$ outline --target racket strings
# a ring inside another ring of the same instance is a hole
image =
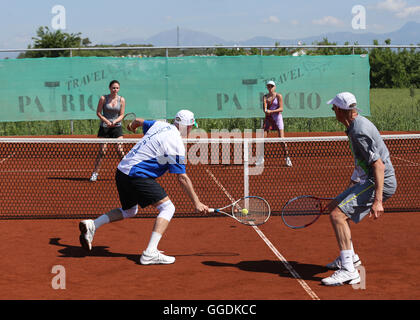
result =
[[[125,129],[124,131],[128,130],[130,133],[130,130],[128,128],[129,124],[131,127],[131,123],[136,119],[136,115],[133,113],[129,113],[125,115],[122,121],[123,123],[123,129]]]
[[[302,198],[292,201],[285,206],[282,211],[282,217],[284,221],[288,226],[293,227],[302,227],[310,224],[317,219],[321,214],[325,214],[329,211],[327,207],[328,203],[321,200],[322,199],[306,198]]]
[[[249,224],[253,224],[257,225],[262,224],[266,222],[270,215],[270,210],[269,206],[265,200],[258,198],[245,198],[236,203],[234,207],[233,213],[235,217],[243,223]]]

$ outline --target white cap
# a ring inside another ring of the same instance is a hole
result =
[[[180,110],[175,116],[175,123],[178,124],[186,126],[194,125],[194,126],[198,127],[197,123],[195,122],[194,113],[188,110]]]
[[[267,85],[271,85],[276,86],[274,81],[269,81],[265,84]]]
[[[352,93],[348,92],[341,92],[343,93],[338,93],[335,97],[327,102],[327,104],[333,104],[337,106],[338,108],[346,110],[359,110],[359,109],[355,107],[351,108],[350,106],[353,104],[357,104],[356,98],[355,97]]]

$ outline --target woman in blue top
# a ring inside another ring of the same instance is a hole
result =
[[[102,138],[111,138],[122,139],[123,137],[121,122],[124,116],[125,108],[125,99],[118,95],[120,88],[120,83],[116,80],[114,80],[109,83],[110,94],[101,96],[100,100],[99,100],[96,113],[101,122],[97,137]],[[102,160],[107,150],[107,144],[101,144],[100,149],[95,162],[94,170],[90,179],[91,183],[97,181],[98,175]],[[124,157],[124,152],[121,144],[117,144],[117,151],[121,159]]]

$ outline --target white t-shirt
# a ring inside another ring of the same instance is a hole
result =
[[[181,174],[186,172],[185,163],[185,147],[179,131],[174,125],[161,121],[144,121],[143,128],[144,137],[139,141],[121,161],[117,167],[120,171],[132,177],[153,178],[157,178],[161,176],[167,171],[171,173]]]

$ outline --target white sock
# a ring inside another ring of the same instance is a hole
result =
[[[102,215],[98,217],[98,218],[94,220],[95,229],[97,229],[101,226],[110,222],[109,217],[105,214]]]
[[[351,250],[342,250],[340,253],[342,265],[345,270],[352,272],[355,270],[353,262],[353,256],[351,252]]]
[[[151,252],[157,251],[157,247],[160,240],[162,236],[160,233],[153,231],[151,235],[151,237],[147,248],[146,251]]]
[[[351,242],[351,246],[350,250],[353,257],[355,254],[354,249],[352,241]]]

